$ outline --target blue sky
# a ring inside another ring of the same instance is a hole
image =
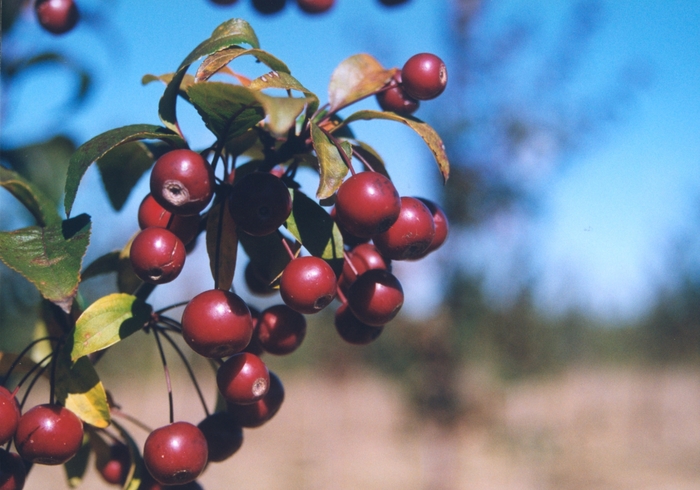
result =
[[[636,91],[614,120],[573,152],[546,156],[565,170],[543,173],[535,184],[541,203],[537,216],[506,225],[493,222],[482,235],[454,238],[448,251],[465,255],[468,266],[487,275],[487,283],[495,295],[506,289],[515,264],[526,254],[532,265],[527,274],[535,278],[538,302],[553,313],[576,304],[605,317],[629,317],[643,312],[659,283],[669,280],[668,244],[697,217],[700,182],[700,4],[689,0],[671,2],[603,0],[600,26],[586,52],[572,92],[586,94],[613,77],[627,60],[637,61],[650,72],[650,84]],[[450,9],[447,1],[410,0],[406,6],[386,10],[374,0],[339,0],[331,13],[313,18],[301,14],[291,0],[283,13],[266,18],[254,13],[245,0],[228,9],[211,5],[205,0],[83,1],[88,21],[66,37],[54,37],[40,31],[29,14],[12,38],[19,52],[57,48],[72,55],[95,71],[103,73],[88,104],[69,118],[59,111],[74,81],[61,70],[41,72],[18,83],[11,92],[1,134],[5,144],[27,143],[48,132],[66,132],[82,142],[105,130],[132,123],[158,123],[157,103],[163,87],[154,84],[142,88],[140,78],[144,74],[173,72],[184,56],[226,18],[243,17],[253,25],[264,48],[286,62],[301,82],[324,98],[329,76],[340,60],[359,52],[373,53],[385,66],[399,66],[415,52],[430,51],[445,57],[449,64],[447,37]],[[384,155],[401,194],[435,197],[438,179],[421,141],[408,129],[383,122],[356,126],[358,136],[376,147]],[[538,42],[545,44],[559,27],[572,2],[532,2],[512,0],[488,3],[481,26],[485,32],[521,16],[539,28]],[[410,301],[409,312],[427,314],[441,297],[432,266],[449,258],[446,251],[423,264],[408,264],[405,273],[414,276],[406,290]],[[140,197],[132,197],[122,213],[95,225],[93,253],[110,247],[118,234],[111,220],[119,220],[129,227]],[[81,192],[75,207],[96,216],[112,216],[105,201]],[[209,136],[194,114],[185,117],[184,130],[194,146],[208,144]],[[425,104],[416,115],[434,123],[449,105]],[[92,171],[84,183],[99,186]],[[148,192],[142,181],[134,196]],[[256,67],[242,64],[241,71]]]

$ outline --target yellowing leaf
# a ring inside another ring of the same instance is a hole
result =
[[[367,54],[358,54],[348,58],[339,64],[331,75],[329,87],[329,95],[330,111],[334,112],[376,92],[390,81],[396,69],[384,69],[380,63],[373,57]]]
[[[72,363],[68,350],[64,348],[59,356],[56,372],[56,396],[59,402],[72,411],[83,421],[98,428],[105,428],[110,424],[111,418],[105,390],[90,360],[85,356]]]

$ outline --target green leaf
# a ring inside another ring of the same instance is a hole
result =
[[[61,219],[57,212],[55,203],[49,198],[39,189],[16,172],[0,167],[0,185],[6,189],[22,203],[30,212],[34,217],[38,226],[43,226],[60,223]]]
[[[10,167],[29,181],[46,195],[57,208],[63,197],[67,171],[70,159],[76,148],[72,140],[64,136],[57,136],[45,141],[13,149],[3,148],[0,151],[3,160],[9,163]]]
[[[227,200],[221,200],[214,204],[208,214],[206,236],[206,242],[212,276],[218,289],[229,290],[233,282],[237,256],[238,240],[235,223],[230,213]]]
[[[165,126],[175,132],[180,133],[176,112],[176,102],[181,83],[185,76],[187,70],[193,62],[205,56],[209,56],[222,50],[243,43],[247,44],[255,48],[259,48],[259,43],[254,31],[247,22],[241,19],[230,19],[217,27],[209,38],[196,47],[184,60],[167,86],[159,103],[159,116]]]
[[[120,145],[134,141],[154,139],[166,141],[175,147],[182,148],[187,146],[184,140],[178,135],[160,126],[144,124],[138,124],[117,128],[98,135],[79,147],[73,155],[70,160],[65,187],[65,207],[66,215],[69,216],[72,208],[80,181],[90,165],[104,156],[111,150]]]
[[[318,158],[319,164],[320,180],[316,195],[320,199],[324,199],[329,197],[334,194],[343,181],[349,170],[338,149],[329,138],[313,121],[311,124],[311,133],[312,143]],[[349,143],[343,141],[342,145],[346,154],[350,159],[352,150]]]
[[[55,393],[59,402],[72,411],[84,422],[99,428],[106,428],[110,423],[111,419],[106,392],[93,365],[87,357],[83,357],[74,362],[71,361],[69,349],[65,348],[61,350],[56,368],[56,378]]]
[[[358,54],[348,58],[339,64],[331,75],[329,87],[329,95],[330,111],[334,112],[376,92],[389,82],[397,69],[384,69],[380,63],[373,57],[367,54]]]
[[[118,342],[144,327],[150,321],[152,310],[151,306],[132,295],[121,293],[115,293],[100,298],[88,307],[78,319],[73,333],[71,357],[75,360],[89,354],[106,348]]]
[[[319,104],[319,99],[315,94],[304,87],[298,80],[288,73],[273,71],[252,80],[248,88],[258,91],[266,89],[272,89],[295,90],[304,93],[309,104],[308,112],[315,112]]]
[[[150,148],[142,142],[136,141],[117,146],[96,161],[104,186],[113,208],[118,211],[123,207],[133,188],[148,169],[153,165],[155,157]]]
[[[282,242],[283,236],[278,232],[265,236],[257,237],[241,232],[238,238],[244,250],[255,268],[263,277],[266,282],[271,283],[280,275],[286,266],[291,260]],[[292,251],[296,253],[300,248],[298,242],[290,245]]]
[[[258,92],[256,97],[262,105],[266,116],[266,127],[273,136],[278,137],[286,136],[288,132],[295,124],[297,118],[307,106],[310,102],[305,98],[279,97],[272,97]]]
[[[65,471],[68,484],[71,488],[76,488],[81,484],[87,470],[89,457],[92,447],[90,443],[91,438],[90,433],[86,431],[83,437],[83,442],[81,447],[76,455],[63,465]]]
[[[289,231],[312,255],[320,257],[329,261],[338,260],[343,261],[343,242],[341,234],[334,221],[322,207],[299,190],[293,190],[293,205],[292,212],[287,220],[285,225]]]
[[[253,56],[276,72],[283,72],[289,75],[290,71],[286,64],[266,51],[258,49],[245,49],[238,46],[232,46],[209,56],[202,62],[197,71],[194,78],[196,82],[206,81],[212,76],[232,61],[240,56],[249,55]]]
[[[117,429],[127,445],[129,451],[131,463],[129,472],[125,483],[123,487],[124,490],[138,490],[142,479],[142,475],[144,471],[144,464],[140,453],[139,446],[127,430],[116,421],[112,421],[112,423]]]
[[[242,134],[265,117],[264,111],[256,97],[257,93],[245,87],[217,82],[203,82],[194,85],[188,89],[188,94],[192,103],[199,113],[208,128],[219,138],[232,139]]]
[[[143,76],[141,81],[142,85],[146,85],[158,81],[163,82],[167,86],[172,80],[176,73],[166,73],[168,74],[159,75],[147,74]],[[186,100],[189,100],[185,90],[195,83],[194,77],[190,75],[185,75],[181,81],[178,94]]]
[[[91,224],[89,215],[83,214],[74,218],[46,227],[30,227],[10,232],[0,232],[0,259],[9,267],[22,275],[35,285],[43,297],[55,303],[68,313],[77,292],[82,261],[89,243]]]
[[[99,257],[89,264],[83,271],[81,275],[83,281],[97,276],[114,272],[117,272],[119,267],[120,251],[113,251]]]
[[[449,177],[449,163],[442,140],[432,127],[422,121],[412,117],[403,117],[393,113],[369,110],[363,110],[355,113],[346,118],[339,127],[358,120],[366,120],[383,119],[401,122],[409,126],[420,135],[427,144],[434,156],[444,180],[446,182]]]

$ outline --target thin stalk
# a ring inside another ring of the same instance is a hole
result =
[[[168,393],[169,405],[169,422],[171,425],[174,421],[174,408],[171,381],[168,367],[161,341],[159,335],[159,329],[154,325],[153,331],[156,341],[160,355],[166,380],[166,384]]]
[[[288,254],[291,260],[293,260],[296,258],[294,253],[291,249],[287,241],[283,236],[281,239],[282,243]]]
[[[335,146],[344,162],[349,169],[352,175],[356,174],[355,170],[352,164],[351,159],[345,152],[339,140],[330,133],[324,129],[319,126],[319,128],[329,139],[334,146]]]
[[[56,374],[57,366],[61,348],[63,347],[63,342],[59,341],[54,349],[53,356],[51,364],[50,383],[50,399],[49,404],[53,405],[55,401],[55,390]]]
[[[50,336],[47,336],[33,341],[22,350],[15,360],[11,365],[9,369],[3,378],[2,385],[4,387],[16,366],[20,364],[22,360],[31,348],[40,342],[45,341],[59,341],[59,338]]]
[[[355,276],[359,276],[359,274],[356,268],[352,262],[347,252],[344,249],[343,254],[345,260],[348,264]]]
[[[110,412],[114,415],[123,418],[128,421],[145,431],[149,433],[153,431],[153,429],[134,417],[120,410],[121,409],[111,408]]]
[[[366,158],[356,151],[353,151],[353,156],[362,162],[370,171],[375,172],[377,171],[369,164],[369,163]]]
[[[169,317],[163,316],[159,316],[158,321],[166,324],[172,330],[178,333],[182,333],[182,326],[180,323],[173,319]]]
[[[39,369],[27,388],[22,399],[20,403],[20,408],[23,408],[26,401],[30,392],[37,381],[43,374],[49,366],[49,364],[42,366],[40,365],[55,354],[51,352],[36,364],[19,382],[18,387],[23,385],[23,384],[32,374],[35,370]]]
[[[177,303],[176,303],[155,311],[155,314],[159,315],[172,309],[187,305],[190,301],[185,301]]]

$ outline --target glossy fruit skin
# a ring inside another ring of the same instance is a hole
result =
[[[347,231],[341,223],[339,223],[336,217],[336,210],[334,206],[329,213],[331,217],[335,222],[343,238],[343,244],[352,247],[362,243],[366,243],[370,241],[370,237],[358,237],[354,235]]]
[[[245,301],[233,292],[217,289],[201,292],[188,303],[183,312],[182,319],[182,335],[187,344],[196,352],[204,357],[213,358],[227,357],[242,351],[249,343],[253,334],[254,325],[250,311]]]
[[[448,77],[446,67],[443,61],[438,57],[430,53],[420,53],[409,58],[402,68],[402,84],[408,95],[418,100],[430,100],[435,98],[441,94],[446,87]]]
[[[14,395],[4,387],[0,386],[0,446],[5,444],[14,437],[21,415],[19,403]]]
[[[174,215],[161,206],[149,192],[140,204],[138,212],[138,222],[141,230],[151,227],[167,228],[172,232],[186,245],[190,243],[197,235],[199,228],[200,215],[196,215],[186,216]]]
[[[73,0],[37,0],[35,6],[35,11],[40,25],[46,30],[54,34],[63,34],[73,29],[79,20],[79,12],[75,3]]]
[[[379,173],[367,171],[355,174],[342,183],[337,192],[335,211],[338,222],[350,233],[359,237],[370,237],[388,230],[398,217],[400,212],[401,204],[400,196],[390,179]]]
[[[24,460],[34,463],[46,465],[60,465],[71,459],[78,451],[82,445],[83,433],[83,425],[81,420],[71,411],[59,405],[44,404],[36,406],[24,413],[20,419],[14,439],[16,448],[19,454]]]
[[[343,291],[347,291],[350,286],[356,279],[360,275],[369,270],[376,269],[390,270],[391,264],[390,260],[382,256],[379,251],[373,244],[365,243],[356,246],[349,252],[343,265],[343,269],[339,284]]]
[[[272,14],[280,12],[285,6],[287,0],[253,0],[252,3],[254,9],[263,14]]]
[[[24,486],[26,478],[26,469],[21,457],[17,453],[7,452],[4,448],[0,448],[0,490],[21,490]]]
[[[211,166],[199,153],[186,149],[177,149],[164,154],[156,162],[151,172],[150,179],[150,188],[152,196],[163,208],[172,213],[185,216],[198,214],[207,206],[213,197],[215,180],[214,172]]]
[[[297,3],[301,10],[307,13],[315,14],[316,13],[323,13],[327,11],[333,7],[335,0],[297,0]]]
[[[287,186],[275,175],[265,172],[253,172],[242,177],[234,184],[229,201],[231,214],[238,228],[253,236],[263,236],[273,233],[284,223],[291,213],[292,207],[292,201]]]
[[[252,404],[243,405],[235,404],[227,404],[227,410],[233,417],[237,424],[246,428],[253,428],[260,427],[272,418],[279,410],[284,400],[285,393],[283,385],[276,373],[270,372],[270,387],[268,392],[263,398]]]
[[[109,457],[103,460],[98,457],[96,464],[97,471],[106,482],[113,485],[123,485],[127,478],[130,468],[131,461],[128,448],[124,443],[115,443],[109,446]]]
[[[198,428],[202,431],[207,441],[208,447],[209,462],[221,462],[229,458],[242,447],[243,439],[243,431],[241,427],[230,413],[226,412],[217,412],[208,416],[198,424]]]
[[[217,372],[217,385],[220,392],[226,402],[234,404],[249,404],[258,401],[268,392],[270,385],[270,379],[269,372],[264,362],[256,355],[246,352],[241,352],[230,357],[220,366]]]
[[[379,327],[384,325],[390,321],[397,315],[403,304],[404,297],[403,290],[400,283],[396,277],[388,271],[379,269],[372,269],[359,276],[349,289],[347,298],[349,307],[358,320],[368,325]]]
[[[149,434],[144,445],[143,457],[146,467],[155,480],[165,485],[185,484],[193,481],[203,472],[208,460],[208,448],[206,438],[199,428],[187,422],[179,421],[156,429]]]
[[[374,244],[383,256],[393,260],[409,260],[422,257],[431,244],[435,236],[435,225],[430,210],[418,199],[406,196],[401,198],[401,210],[399,218],[386,232],[373,237]]]
[[[413,114],[419,107],[419,101],[416,100],[407,93],[401,84],[401,72],[397,71],[393,78],[395,84],[388,89],[377,94],[376,98],[381,108],[385,111],[390,111],[400,115],[407,116]]]
[[[417,199],[421,201],[430,210],[435,226],[435,235],[428,248],[423,254],[424,256],[439,248],[445,241],[449,233],[449,222],[446,215],[440,206],[434,202],[427,199],[418,197]]]
[[[130,261],[136,275],[143,281],[154,284],[163,284],[174,280],[180,273],[184,266],[186,255],[185,247],[181,240],[166,228],[151,227],[141,231],[133,240],[130,251]]]
[[[271,306],[262,312],[258,321],[255,335],[259,344],[264,351],[276,355],[285,355],[290,353],[297,349],[301,344],[305,336],[307,323],[305,317],[300,313],[285,305],[280,304]]]
[[[332,302],[336,294],[336,277],[334,271],[326,261],[318,257],[313,256],[297,257],[288,263],[283,272],[280,279],[280,293],[283,300],[289,307],[302,314],[313,314],[320,311]]]
[[[343,304],[335,311],[335,319],[334,323],[337,331],[341,338],[349,343],[356,345],[366,345],[377,339],[382,332],[384,327],[380,326],[374,326],[363,323],[353,314],[347,304]]]

